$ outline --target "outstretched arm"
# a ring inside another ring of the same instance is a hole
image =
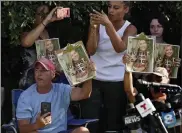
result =
[[[71,96],[71,100],[73,101],[77,101],[89,98],[91,94],[92,90],[92,80],[87,80],[89,81],[85,81],[82,86],[83,87],[75,87],[72,89]]]
[[[128,97],[130,102],[133,103],[135,102],[135,96],[136,96],[138,92],[137,92],[136,88],[133,87],[133,77],[131,72],[129,72],[125,71],[124,78],[124,89]]]
[[[56,14],[54,14],[57,9],[62,7],[57,7],[55,8],[54,8],[42,22],[43,23],[41,23],[35,28],[29,32],[23,33],[21,36],[21,45],[24,47],[31,47],[34,43],[39,37],[44,30],[46,25],[56,20],[60,20],[63,18],[57,19],[55,15]]]
[[[133,79],[132,72],[125,71],[124,78],[124,89],[128,97],[130,102],[134,103],[135,101],[135,97],[138,92],[137,92],[136,88],[133,87]],[[124,55],[122,60],[125,65],[127,62],[129,62],[130,58],[128,55]]]

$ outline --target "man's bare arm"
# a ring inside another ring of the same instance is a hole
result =
[[[89,81],[85,81],[82,86],[83,87],[76,87],[72,89],[71,96],[71,100],[73,101],[77,101],[89,98],[91,94],[92,90],[92,80],[87,80]]]
[[[124,78],[124,89],[128,97],[130,102],[133,103],[135,102],[135,96],[136,96],[138,92],[137,92],[136,88],[133,87],[133,77],[131,72],[129,72],[125,71]]]
[[[108,35],[109,36],[113,46],[114,50],[118,53],[123,52],[125,49],[126,51],[127,45],[128,36],[132,36],[137,34],[137,30],[135,26],[133,25],[129,25],[124,33],[123,37],[121,38],[117,33],[112,23],[109,23],[106,27],[106,31]]]
[[[37,124],[30,124],[30,120],[18,120],[18,124],[20,133],[39,133],[37,131],[38,129],[36,125]]]
[[[37,133],[37,130],[42,128],[49,124],[51,124],[51,121],[44,120],[47,118],[48,115],[49,117],[50,113],[49,111],[48,113],[46,113],[41,116],[41,115],[39,112],[36,119],[36,122],[32,124],[30,124],[30,120],[29,119],[25,120],[18,120],[18,124],[20,132],[21,133]]]

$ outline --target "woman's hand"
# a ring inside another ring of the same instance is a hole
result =
[[[174,67],[180,67],[181,65],[181,59],[179,58],[175,58],[174,57],[173,62]]]
[[[111,23],[107,15],[102,11],[102,13],[100,13],[94,10],[94,11],[95,12],[90,14],[91,20],[90,19],[91,23],[91,24],[95,25],[93,24],[97,25],[101,24],[105,26],[108,26],[110,23],[111,25]]]
[[[57,9],[61,9],[63,7],[56,7],[53,9],[52,10],[47,16],[44,20],[43,23],[46,24],[50,23],[55,21],[65,19],[63,17],[57,18],[57,17],[56,13]]]

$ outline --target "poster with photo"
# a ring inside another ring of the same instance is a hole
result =
[[[154,56],[155,43],[155,39],[156,38],[147,36],[143,33],[140,34],[136,36],[130,36],[128,37],[127,54],[128,54],[130,58],[129,62],[126,63],[126,70],[132,72],[147,73],[151,73],[153,72]]]
[[[38,59],[42,57],[43,57],[47,58],[53,62],[56,67],[57,70],[60,71],[61,71],[61,66],[60,66],[56,56],[55,51],[60,49],[59,39],[57,38],[52,38],[50,39],[38,40],[35,42],[36,46],[37,58]]]
[[[95,78],[95,70],[92,70],[91,66],[90,65],[90,60],[88,56],[84,46],[82,42],[83,41],[79,41],[73,44],[69,44],[64,48],[56,51],[56,54],[59,62],[71,86],[74,86],[79,84],[85,81],[93,78],[94,76]]]
[[[154,63],[155,67],[165,67],[167,70],[169,74],[169,77],[172,78],[177,78],[178,69],[180,65],[181,59],[179,57],[180,46],[176,45],[166,44],[161,43],[157,43],[156,46],[157,46],[156,53],[156,58]]]

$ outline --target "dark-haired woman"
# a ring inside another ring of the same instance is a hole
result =
[[[121,58],[124,54],[127,46],[127,42],[128,36],[136,35],[137,31],[136,27],[126,20],[124,20],[124,16],[128,13],[129,9],[129,2],[121,1],[110,1],[108,4],[108,16],[103,12],[99,12],[95,11],[90,14],[90,26],[87,44],[87,50],[90,56],[91,56],[91,60],[95,63],[96,67],[96,77],[93,83],[93,92],[90,101],[92,100],[91,104],[87,104],[83,111],[87,113],[85,116],[89,117],[93,115],[91,111],[89,115],[85,109],[89,110],[92,107],[95,112],[99,109],[95,103],[96,102],[95,93],[99,92],[101,97],[101,107],[102,109],[99,122],[100,122],[100,129],[99,133],[106,131],[119,131],[123,129],[124,125],[122,122],[122,118],[125,114],[126,105],[127,101],[126,95],[124,91],[123,82],[125,69],[125,65],[121,62]]]

